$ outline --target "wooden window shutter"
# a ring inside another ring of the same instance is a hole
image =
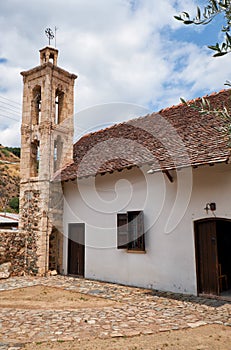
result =
[[[127,249],[128,243],[128,216],[125,212],[124,214],[119,213],[118,215],[117,213],[117,248],[120,249]]]
[[[137,217],[137,223],[138,239],[138,244],[139,248],[143,251],[145,250],[145,244],[144,227],[144,218],[143,211],[140,211],[140,212]]]
[[[145,245],[144,224],[144,218],[143,211],[130,211],[132,212],[128,212],[128,221],[129,239],[128,250],[134,250],[145,251]]]

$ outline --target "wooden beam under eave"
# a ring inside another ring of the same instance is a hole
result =
[[[167,176],[167,177],[170,182],[173,183],[174,181],[173,177],[171,175],[168,170],[166,170],[162,172]]]

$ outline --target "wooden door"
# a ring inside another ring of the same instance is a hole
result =
[[[198,291],[199,293],[217,295],[219,294],[218,271],[218,262],[217,241],[216,224],[216,220],[211,219],[207,220],[199,221],[196,223],[195,232],[196,256],[197,264],[197,273]]]
[[[76,223],[74,224],[69,224],[68,231],[68,274],[76,275],[80,276],[84,276],[84,272],[85,250],[85,225],[81,223]]]

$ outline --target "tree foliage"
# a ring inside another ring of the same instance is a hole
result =
[[[197,13],[195,17],[190,17],[189,12],[183,12],[174,18],[180,21],[187,25],[193,24],[198,25],[206,25],[212,21],[217,15],[222,14],[224,15],[224,19],[225,25],[221,29],[222,32],[224,32],[224,40],[221,44],[217,43],[213,46],[207,46],[212,50],[216,52],[213,56],[216,57],[222,56],[230,52],[231,52],[231,35],[229,34],[231,31],[231,0],[207,0],[207,5],[202,9],[197,6]],[[231,116],[229,111],[225,105],[221,108],[212,108],[208,99],[202,97],[201,102],[196,101],[192,102],[187,102],[181,97],[181,102],[185,104],[189,107],[197,111],[203,115],[209,115],[213,114],[221,118],[224,122],[223,126],[220,128],[223,133],[228,140],[230,148],[231,146]],[[226,81],[225,85],[231,86],[231,81]]]
[[[231,147],[231,116],[229,111],[227,107],[225,106],[222,107],[218,109],[214,108],[211,107],[210,102],[209,100],[203,97],[202,97],[200,102],[196,101],[188,102],[186,101],[182,98],[180,98],[181,102],[191,108],[197,111],[202,115],[216,115],[214,116],[219,117],[224,121],[223,125],[218,129],[223,133],[225,137],[228,141],[229,147]]]
[[[222,32],[224,32],[224,39],[222,43],[217,43],[214,45],[208,47],[212,50],[216,52],[213,56],[216,57],[222,56],[230,52],[231,52],[231,37],[230,33],[231,29],[231,0],[208,0],[207,5],[203,8],[197,7],[196,15],[192,18],[189,13],[185,11],[174,17],[178,20],[182,22],[187,25],[193,24],[198,25],[205,25],[211,22],[216,16],[221,14],[224,15],[224,24],[221,29]]]
[[[21,151],[20,147],[5,147],[5,149],[9,151],[15,155],[20,158],[20,151]]]

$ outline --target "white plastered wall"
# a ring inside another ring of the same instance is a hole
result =
[[[196,169],[186,168],[176,172],[170,172],[174,180],[172,184],[165,174],[160,173],[148,174],[148,168],[127,170],[81,181],[72,181],[64,183],[64,273],[67,273],[67,247],[68,223],[85,223],[85,277],[88,278],[156,289],[184,293],[197,294],[195,254],[194,241],[194,220],[211,217],[213,214],[204,210],[206,203],[215,202],[217,206],[216,217],[231,218],[230,196],[231,188],[230,165],[224,164],[218,164],[214,166],[203,166]],[[145,228],[147,233],[145,240],[146,254],[129,253],[125,250],[118,250],[117,246],[116,213],[143,209]]]

